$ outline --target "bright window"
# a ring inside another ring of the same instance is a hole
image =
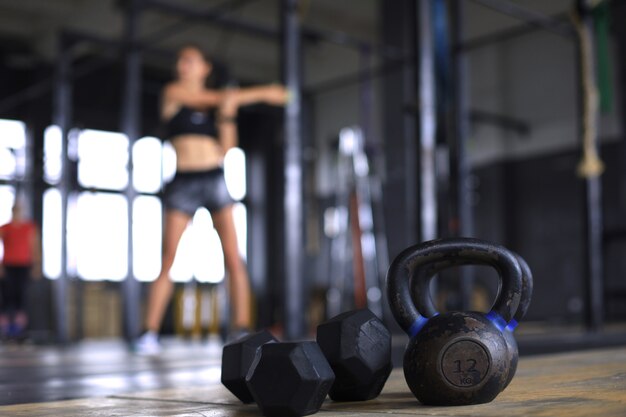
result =
[[[0,119],[0,178],[11,179],[19,176],[23,176],[25,171],[25,156],[26,134],[26,127],[23,122],[14,120]]]
[[[44,132],[44,179],[49,183],[56,184],[60,181],[62,169],[62,141],[63,139],[62,132],[59,126],[51,125],[46,128]]]
[[[151,281],[157,278],[160,271],[161,264],[162,242],[162,213],[161,202],[157,197],[145,196],[138,196],[135,200],[133,206],[133,269],[135,277],[141,281]]]
[[[194,278],[200,282],[218,283],[223,279],[225,273],[223,252],[218,233],[214,228],[210,213],[204,208],[200,208],[196,212],[192,220],[182,236],[170,274],[173,280],[179,282],[187,282]],[[245,206],[240,203],[236,203],[233,208],[233,214],[240,255],[245,260],[246,252],[247,215]]]
[[[0,146],[1,146],[13,149],[20,149],[25,147],[26,141],[26,127],[24,123],[16,120],[0,119]]]
[[[120,193],[94,192],[71,193],[68,202],[67,224],[68,274],[87,280],[111,280],[120,281],[126,278],[128,266],[128,209],[126,196]],[[124,134],[94,130],[71,130],[68,145],[69,158],[78,162],[78,181],[82,187],[122,191],[128,186],[128,139]],[[174,281],[220,282],[225,275],[222,247],[209,212],[203,208],[197,211],[182,237],[171,273]],[[152,281],[157,277],[161,267],[162,235],[162,209],[160,200],[155,196],[140,195],[133,201],[133,273],[139,281]],[[132,185],[138,192],[151,194],[159,192],[163,182],[171,181],[176,171],[176,154],[171,144],[152,137],[138,139],[132,149],[133,172]],[[43,206],[43,268],[46,276],[57,279],[61,271],[61,194],[54,188],[45,191]],[[60,182],[62,162],[61,148],[63,137],[58,126],[50,126],[45,130],[44,145],[44,175],[47,182],[54,184]],[[235,200],[242,200],[246,194],[245,154],[240,148],[234,148],[228,152],[224,164],[228,189]],[[246,253],[247,214],[245,205],[238,203],[232,208],[241,256],[245,259]]]
[[[152,137],[146,137],[138,140],[134,143],[132,152],[133,164],[133,186],[137,191],[147,193],[155,193],[159,191],[161,187],[162,157],[163,148],[160,140]]]
[[[173,147],[168,141],[163,144],[162,163],[162,176],[163,182],[167,183],[172,180],[175,174],[177,161],[175,151]]]
[[[238,241],[239,253],[243,259],[247,259],[247,213],[246,206],[241,203],[236,203],[233,207],[233,214],[236,232]]]
[[[182,236],[170,274],[174,281],[183,282],[189,281],[194,277],[201,282],[220,282],[224,277],[224,260],[220,240],[213,226],[212,220],[208,210],[202,208],[197,210],[190,224],[185,231]]]
[[[77,266],[78,248],[81,242],[82,236],[80,232],[80,222],[77,214],[78,212],[78,193],[73,192],[69,194],[67,204],[67,229],[66,233],[67,257],[67,272],[69,276],[77,276]]]
[[[239,148],[232,148],[226,154],[224,162],[224,171],[227,188],[232,198],[236,200],[242,200],[246,194],[246,180],[245,157],[245,153]]]
[[[84,187],[90,187],[117,190],[123,190],[128,184],[128,138],[124,135],[119,133],[95,130],[82,130],[78,138],[78,181]]]
[[[13,187],[5,185],[0,185],[0,225],[4,225],[10,221],[12,217],[12,208],[14,204],[15,200],[15,191]]]
[[[61,228],[62,206],[61,194],[58,189],[50,188],[44,192],[43,199],[43,213],[42,236],[42,266],[44,275],[49,278],[54,279],[58,278],[61,273],[61,246],[62,232]]]
[[[10,179],[14,177],[16,173],[16,169],[17,163],[15,156],[12,150],[4,147],[0,147],[0,178]]]
[[[68,233],[71,232],[75,241],[73,248],[76,254],[76,267],[78,275],[85,280],[108,280],[121,281],[127,276],[128,266],[128,225],[127,202],[125,196],[118,194],[84,192],[79,195],[76,203],[75,222],[70,230],[68,225]]]
[[[12,208],[14,204],[15,198],[15,190],[10,186],[0,186],[0,225],[3,225],[11,221],[12,215]],[[0,240],[0,259],[2,259],[4,254],[2,242]]]

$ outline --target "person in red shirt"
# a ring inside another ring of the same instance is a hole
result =
[[[1,303],[0,308],[0,331],[3,337],[18,337],[22,335],[28,323],[28,318],[24,306],[26,287],[32,275],[40,276],[40,242],[38,228],[34,223],[24,218],[21,205],[17,201],[12,210],[12,220],[7,224],[0,226],[0,238],[4,246],[4,256],[2,261],[3,273],[0,280]]]

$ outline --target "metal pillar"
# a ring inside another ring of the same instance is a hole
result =
[[[71,54],[70,54],[66,37],[62,33],[59,39],[59,53],[56,65],[56,76],[54,92],[54,113],[53,118],[56,125],[62,130],[62,167],[59,190],[61,194],[62,206],[60,222],[61,226],[61,269],[60,276],[52,283],[57,339],[58,343],[64,344],[69,341],[67,314],[67,298],[68,276],[67,265],[68,261],[67,246],[67,213],[71,179],[71,170],[68,155],[68,133],[71,126],[72,112]]]
[[[284,306],[285,338],[292,340],[305,336],[305,304],[303,270],[304,246],[303,233],[303,186],[301,119],[302,64],[301,59],[301,28],[298,12],[299,0],[282,0],[281,8],[282,34],[282,66],[284,83],[291,93],[291,98],[285,108],[284,130],[285,134],[284,155],[284,222],[285,226],[284,237],[285,252],[284,257]]]
[[[391,313],[386,302],[379,302],[380,299],[385,300],[384,292],[386,275],[389,264],[388,244],[385,224],[383,195],[380,174],[384,166],[381,153],[382,145],[379,137],[373,138],[371,122],[373,110],[373,105],[375,98],[373,77],[370,71],[372,54],[368,48],[362,48],[360,56],[361,66],[364,70],[359,85],[359,119],[363,134],[362,143],[364,156],[369,159],[370,164],[367,181],[372,221],[372,236],[375,243],[374,254],[368,274],[371,278],[371,283],[380,289],[380,294],[376,291],[368,291],[367,295],[371,310],[380,317],[391,317]]]
[[[452,216],[456,221],[456,229],[452,232],[458,236],[471,237],[474,233],[474,228],[469,186],[470,176],[470,167],[466,147],[469,134],[469,110],[467,89],[468,69],[466,54],[460,52],[451,52],[451,84],[452,96],[450,101],[452,118],[449,138],[450,146],[450,156]],[[465,2],[459,1],[449,1],[451,46],[452,51],[457,51],[457,46],[464,42],[464,28]],[[473,270],[463,267],[460,271],[460,309],[469,311],[474,277]]]
[[[126,17],[124,38],[127,46],[124,52],[125,72],[125,79],[123,88],[120,121],[120,131],[127,135],[129,142],[128,154],[129,158],[128,167],[129,183],[125,192],[128,204],[128,274],[122,285],[123,297],[123,322],[124,334],[127,340],[132,340],[138,336],[141,330],[140,313],[140,286],[133,273],[133,204],[136,194],[132,184],[133,165],[132,160],[132,147],[140,133],[141,107],[141,53],[136,44],[138,37],[138,29],[140,16],[139,1],[135,0],[129,3]]]
[[[403,177],[402,186],[403,203],[405,208],[401,222],[402,233],[406,240],[398,251],[390,249],[393,242],[389,241],[390,253],[398,253],[408,246],[420,241],[420,216],[415,214],[420,212],[419,201],[419,154],[418,149],[419,145],[418,119],[415,109],[417,105],[409,110],[405,108],[407,103],[417,103],[419,99],[418,86],[419,61],[416,54],[417,48],[417,1],[406,0],[402,17],[404,17],[401,37],[403,45],[413,59],[412,65],[404,65],[402,73],[401,92],[401,109],[405,111],[402,121],[402,145],[400,153],[402,160],[402,169],[400,173]],[[398,98],[390,97],[394,102],[398,102]],[[389,132],[386,128],[384,132]]]
[[[393,198],[382,205],[387,241],[387,253],[393,256],[418,241],[417,191],[416,136],[416,118],[413,104],[416,103],[415,72],[413,55],[415,50],[415,0],[410,0],[379,2],[380,30],[383,42],[403,51],[407,59],[398,60],[385,57],[378,69],[364,70],[371,73],[377,71],[381,78],[382,88],[380,94],[382,117],[382,128],[385,133],[384,144],[385,148],[382,157],[385,164],[377,168],[382,175],[382,194]],[[361,69],[353,79],[359,82],[369,74],[360,75]],[[349,82],[347,78],[333,83],[332,87]],[[387,320],[388,325],[396,329],[395,319]],[[323,82],[321,90],[326,91]],[[407,109],[407,103],[411,104],[411,108]]]
[[[433,35],[432,18],[432,5],[430,0],[417,0],[416,21],[416,56],[418,104],[417,108],[418,126],[418,132],[417,139],[419,144],[418,149],[419,179],[419,235],[421,241],[431,240],[437,237],[437,200],[435,167],[436,127],[436,120]]]
[[[602,247],[603,239],[602,190],[601,175],[585,177],[585,234],[586,284],[586,325],[588,330],[593,331],[599,330],[603,324],[604,306],[603,293],[604,289],[603,276],[603,252]],[[591,5],[589,0],[576,0],[576,5],[580,14],[581,23],[593,34],[594,33],[593,20],[590,11]],[[595,48],[590,44],[592,58],[594,59],[594,64],[590,66],[593,73],[588,76],[595,81]],[[579,85],[583,85],[585,74],[579,70]],[[583,116],[581,116],[580,131],[583,132]]]
[[[626,212],[626,140],[624,137],[626,134],[626,26],[619,24],[614,24],[612,30],[614,35],[613,38],[615,42],[618,62],[618,82],[621,86],[621,90],[619,95],[621,100],[622,142],[620,145],[619,188],[619,212],[622,213]],[[610,13],[614,22],[623,22],[626,17],[626,3],[620,0],[612,0]],[[626,219],[619,225],[626,230]]]

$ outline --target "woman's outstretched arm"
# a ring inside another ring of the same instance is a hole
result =
[[[236,100],[238,107],[256,103],[264,103],[274,105],[283,105],[288,101],[289,94],[286,88],[281,85],[274,84],[244,88],[221,90],[204,89],[196,91],[190,91],[175,84],[169,84],[164,90],[162,101],[162,116],[165,120],[171,118],[181,105],[196,108],[217,108],[221,106],[226,94],[232,96],[231,100]]]
[[[235,90],[235,94],[239,106],[243,106],[255,103],[263,103],[277,105],[282,105],[286,103],[289,96],[288,91],[284,86],[277,84],[269,84],[271,85],[256,86],[247,88],[243,88]]]
[[[202,89],[195,91],[191,91],[176,84],[169,84],[164,91],[164,99],[167,101],[171,101],[191,107],[218,107],[222,101],[223,91],[211,89]]]
[[[225,90],[218,114],[217,123],[219,135],[219,140],[225,153],[232,148],[238,146],[238,133],[236,121],[239,104],[236,91]]]

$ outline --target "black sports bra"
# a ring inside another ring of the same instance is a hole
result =
[[[177,113],[165,123],[166,136],[171,139],[179,135],[188,134],[196,134],[208,136],[213,138],[217,138],[217,132],[215,120],[215,112],[211,110],[209,111],[198,111],[182,105]]]

